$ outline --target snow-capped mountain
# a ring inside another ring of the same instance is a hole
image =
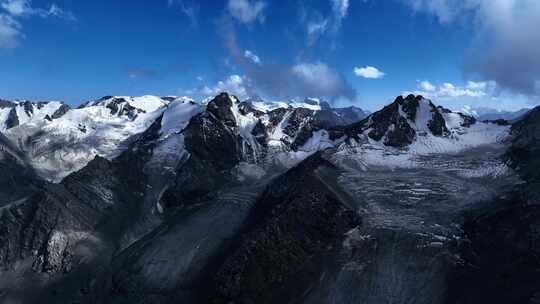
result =
[[[126,148],[132,137],[143,132],[163,113],[163,133],[180,132],[182,125],[187,125],[192,116],[203,110],[204,105],[196,103],[189,98],[144,96],[140,97],[107,96],[97,100],[88,102],[73,110],[58,102],[40,103],[18,103],[4,102],[4,114],[5,135],[23,150],[39,175],[49,180],[58,181],[70,173],[82,168],[97,155],[110,159],[118,155]],[[237,99],[233,110],[241,125],[241,133],[246,142],[245,149],[263,149],[254,145],[259,141],[261,146],[283,144],[295,150],[300,149],[313,132],[329,126],[343,125],[363,119],[363,111],[354,107],[333,109],[326,103],[321,103],[316,99],[306,99],[305,102],[288,103],[255,101],[248,101],[240,104]],[[266,137],[271,139],[268,143],[264,142]],[[259,157],[251,151],[252,157]],[[250,133],[263,132],[256,135]],[[258,136],[257,142],[253,136]]]
[[[11,280],[0,280],[1,300],[29,303],[48,302],[115,303],[275,303],[284,300],[301,303],[383,303],[394,295],[402,303],[465,303],[452,300],[464,298],[478,300],[491,286],[514,279],[522,285],[508,295],[535,289],[537,257],[526,248],[538,238],[537,224],[540,213],[534,191],[538,176],[524,169],[536,164],[538,118],[534,110],[513,127],[481,122],[468,115],[449,111],[420,96],[399,96],[392,104],[356,122],[345,124],[344,113],[312,100],[303,106],[273,105],[265,102],[266,107],[223,93],[201,104],[187,98],[129,97],[106,97],[69,111],[57,119],[28,123],[10,129],[0,139],[9,165],[37,166],[32,147],[69,154],[75,150],[84,155],[78,169],[54,184],[41,180],[29,170],[32,191],[20,191],[0,207],[0,272]],[[57,157],[53,162],[74,163],[72,158]],[[34,293],[23,292],[32,286]],[[518,271],[510,266],[519,263]]]
[[[80,169],[97,155],[109,158],[115,157],[123,150],[126,143],[133,136],[146,130],[164,110],[171,101],[152,96],[134,97],[107,97],[87,103],[78,108],[65,110],[61,104],[56,104],[42,106],[41,111],[36,111],[30,120],[20,121],[19,125],[10,128],[3,133],[21,148],[25,152],[31,163],[40,175],[50,180],[58,181],[69,173]],[[23,106],[16,106],[18,114]]]
[[[464,107],[462,112],[474,117],[481,121],[488,121],[505,120],[511,122],[517,121],[518,120],[531,110],[531,109],[526,108],[515,111],[506,111],[493,109],[485,107],[475,108],[468,107]]]
[[[60,117],[69,110],[69,107],[61,102],[53,101],[40,102],[22,101],[17,101],[13,102],[4,100],[0,100],[0,132],[2,132],[17,126],[42,120],[46,120],[50,121]]]

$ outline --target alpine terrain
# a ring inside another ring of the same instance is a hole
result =
[[[540,303],[540,174],[540,107],[532,110],[516,121],[481,121],[470,115],[450,111],[419,95],[399,96],[392,103],[369,115],[357,107],[334,108],[322,100],[312,98],[293,103],[264,101],[259,98],[243,100],[224,92],[201,104],[187,97],[132,97],[108,96],[73,109],[59,102],[1,102],[0,125],[0,303],[438,303]]]

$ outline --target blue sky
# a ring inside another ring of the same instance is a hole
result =
[[[324,97],[339,105],[354,104],[374,111],[400,94],[409,92],[422,93],[440,104],[456,109],[466,106],[514,109],[537,104],[540,80],[540,39],[538,32],[526,29],[540,28],[540,6],[536,0],[312,0],[273,1],[269,0],[212,0],[203,1],[181,0],[55,0],[0,0],[0,96],[9,99],[63,100],[73,105],[106,95],[191,95],[199,99],[226,89],[243,97],[257,95],[269,99]]]

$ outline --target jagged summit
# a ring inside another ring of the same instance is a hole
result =
[[[453,135],[462,133],[468,131],[463,128],[469,128],[477,123],[476,118],[460,113],[456,113],[442,107],[434,105],[431,100],[427,99],[420,95],[409,95],[405,97],[398,96],[395,101],[369,116],[360,122],[348,128],[347,132],[353,139],[358,139],[362,136],[366,136],[370,139],[382,143],[387,146],[396,147],[405,147],[411,145],[414,141],[420,137],[432,136],[449,138]]]

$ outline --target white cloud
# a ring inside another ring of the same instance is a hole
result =
[[[333,71],[325,64],[321,63],[302,63],[296,65],[292,67],[292,72],[301,79],[305,82],[311,85],[330,86],[334,86],[339,80],[338,75]]]
[[[436,90],[436,88],[431,82],[427,81],[420,81],[418,85],[419,88],[428,92],[432,92]]]
[[[401,0],[417,12],[422,12],[434,15],[442,24],[450,24],[458,19],[460,26],[467,23],[473,28],[473,32],[476,36],[470,49],[474,52],[467,52],[465,70],[483,78],[495,80],[501,88],[509,89],[514,92],[538,98],[540,94],[540,55],[540,42],[537,31],[540,26],[540,1],[535,0]]]
[[[294,85],[300,88],[300,91],[308,93],[309,96],[326,97],[331,98],[340,96],[352,99],[354,97],[355,93],[346,82],[342,76],[325,64],[320,62],[318,63],[301,63],[293,66],[291,70],[293,77]]]
[[[229,0],[227,7],[230,14],[240,22],[248,24],[257,21],[263,23],[265,19],[264,10],[267,5],[264,1],[240,0]]]
[[[536,104],[530,97],[522,94],[518,94],[508,91],[502,91],[499,85],[494,81],[468,81],[462,85],[458,85],[447,82],[436,85],[426,80],[417,82],[417,90],[402,92],[403,95],[413,94],[420,95],[433,100],[437,104],[443,105],[451,109],[462,111],[468,106],[475,108],[484,107],[494,109],[510,111],[515,111],[524,108],[530,108]],[[425,83],[431,83],[435,90],[426,90]]]
[[[326,32],[328,25],[328,19],[327,21],[326,19],[319,22],[317,22],[311,21],[307,23],[307,31],[308,35],[313,36],[318,36],[323,34]]]
[[[22,26],[18,19],[26,17],[37,16],[43,18],[54,17],[64,19],[70,21],[75,21],[76,19],[72,13],[64,10],[55,4],[52,4],[48,9],[36,8],[32,8],[30,0],[0,0],[0,7],[4,12],[0,14],[0,48],[8,49],[17,47],[20,39],[25,36],[22,32]]]
[[[337,16],[342,19],[342,18],[346,17],[348,11],[349,5],[349,0],[331,0],[332,4],[333,10],[336,15]]]
[[[0,7],[6,11],[10,15],[14,17],[34,16],[38,16],[43,18],[52,17],[60,18],[72,21],[76,20],[75,16],[72,13],[61,8],[57,5],[53,4],[47,9],[40,8],[36,8],[32,7],[30,0],[4,0],[0,2]]]
[[[64,10],[55,4],[52,4],[49,9],[50,10],[42,11],[41,12],[42,17],[48,17],[50,16],[59,18],[64,19],[70,21],[76,21],[76,17],[75,16],[72,12]]]
[[[14,16],[20,16],[24,15],[31,14],[33,13],[33,9],[30,6],[30,5],[29,1],[25,0],[6,0],[1,3],[1,7],[5,10],[10,14]]]
[[[361,68],[357,67],[354,70],[355,75],[366,78],[371,79],[378,79],[383,78],[386,74],[375,67],[370,66],[366,66]]]
[[[312,45],[320,38],[326,35],[331,39],[335,39],[341,28],[343,20],[346,18],[350,5],[350,0],[330,0],[331,10],[328,14],[322,14],[315,10],[309,11],[302,8],[300,18],[302,24],[304,24],[308,37],[308,44]]]
[[[15,48],[17,46],[19,38],[22,37],[22,33],[20,31],[21,26],[18,22],[8,15],[4,14],[0,14],[0,48],[7,49]]]
[[[490,98],[495,97],[497,90],[497,84],[493,81],[482,81],[480,82],[468,81],[465,86],[457,86],[451,83],[447,82],[437,86],[426,80],[417,82],[417,90],[411,93],[422,95],[428,98],[437,99],[450,99],[473,98]]]
[[[248,95],[246,87],[245,78],[239,75],[230,75],[227,79],[218,82],[214,85],[210,87],[209,86],[205,86],[201,88],[187,91],[186,93],[190,95],[201,95],[206,97],[213,96],[217,95],[222,92],[227,92],[236,96],[241,99],[245,99]]]
[[[244,55],[244,57],[248,59],[254,63],[257,64],[261,64],[261,61],[259,57],[253,52],[249,50],[245,50]]]

